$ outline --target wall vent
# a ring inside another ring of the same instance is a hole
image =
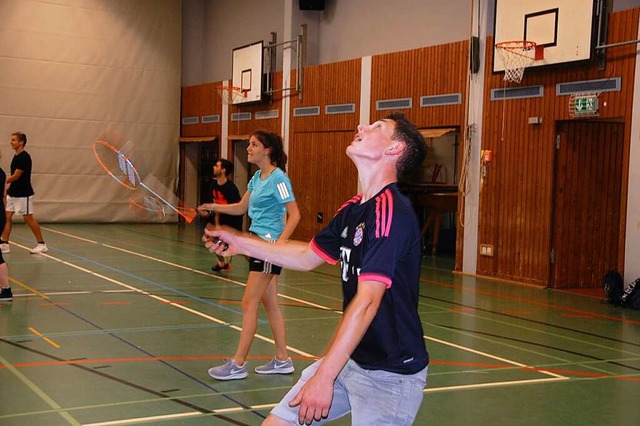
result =
[[[376,110],[387,110],[408,109],[412,108],[412,98],[404,98],[402,99],[398,99],[384,100],[376,101]]]
[[[515,87],[511,88],[491,89],[491,100],[493,101],[505,99],[519,99],[528,98],[543,97],[544,93],[544,86],[540,85],[541,86],[535,86]]]
[[[231,116],[231,121],[248,121],[252,119],[252,113],[250,112],[245,112],[241,113],[233,113]]]
[[[277,109],[272,109],[274,110],[260,111],[255,112],[255,116],[256,120],[263,119],[269,119],[278,118],[279,116],[279,110]]]
[[[320,108],[319,106],[316,106],[312,107],[303,107],[295,108],[293,113],[294,117],[309,116],[315,116],[320,115]]]
[[[617,77],[615,78],[603,79],[582,81],[562,83],[556,84],[556,95],[558,96],[575,94],[586,93],[595,93],[617,91],[621,91],[621,77]]]
[[[339,104],[329,105],[325,106],[325,114],[329,115],[334,114],[338,114],[355,113],[355,103],[349,103],[345,104]]]
[[[420,96],[420,106],[423,107],[439,106],[448,105],[454,105],[461,104],[462,97],[461,93],[456,93],[452,94],[441,95],[429,96]]]
[[[201,117],[201,121],[203,124],[210,123],[215,123],[220,122],[220,115],[206,115],[208,116],[203,116]]]
[[[183,117],[181,120],[181,124],[184,125],[191,125],[198,124],[199,122],[199,117],[195,116],[196,117]]]

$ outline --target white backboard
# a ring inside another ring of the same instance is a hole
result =
[[[264,51],[263,42],[261,41],[245,46],[233,49],[232,66],[232,85],[246,92],[246,97],[241,97],[237,98],[233,101],[233,105],[248,103],[259,102],[263,100],[263,59]]]
[[[587,60],[591,59],[595,41],[596,27],[596,0],[496,0],[495,15],[494,43],[509,41],[524,40],[533,42],[544,47],[544,59],[533,61],[529,67],[535,67]],[[504,65],[494,48],[494,57],[493,68],[494,72],[504,71]]]

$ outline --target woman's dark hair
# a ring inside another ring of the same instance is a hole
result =
[[[271,163],[286,172],[287,155],[284,153],[282,138],[277,134],[264,130],[256,130],[251,134],[266,148],[270,148],[271,150],[269,156]]]

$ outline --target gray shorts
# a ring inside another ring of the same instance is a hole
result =
[[[320,425],[337,419],[351,413],[351,425],[390,425],[399,426],[412,424],[419,409],[423,398],[423,391],[426,385],[427,371],[428,367],[419,372],[412,375],[405,375],[379,370],[365,370],[350,359],[340,373],[334,384],[334,394],[328,417],[318,422],[314,421],[312,425]],[[298,425],[298,407],[289,407],[289,403],[309,378],[315,374],[322,360],[319,360],[302,371],[301,378],[277,405],[270,412],[293,425]]]

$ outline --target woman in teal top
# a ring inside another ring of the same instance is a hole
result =
[[[234,215],[244,215],[247,211],[251,220],[250,232],[265,240],[275,243],[288,240],[300,220],[300,213],[288,178],[285,173],[287,159],[280,136],[270,132],[259,130],[251,135],[247,150],[249,163],[256,164],[259,168],[247,185],[247,190],[239,203],[225,205],[219,204],[202,204],[199,209]],[[234,357],[223,365],[209,369],[209,374],[214,378],[220,380],[242,379],[248,376],[246,359],[256,331],[259,303],[262,302],[268,315],[275,343],[275,356],[266,365],[255,367],[255,372],[261,374],[291,374],[294,370],[293,364],[287,353],[284,322],[277,298],[277,279],[282,267],[254,258],[250,258],[250,271],[242,302],[243,319],[240,340]]]

